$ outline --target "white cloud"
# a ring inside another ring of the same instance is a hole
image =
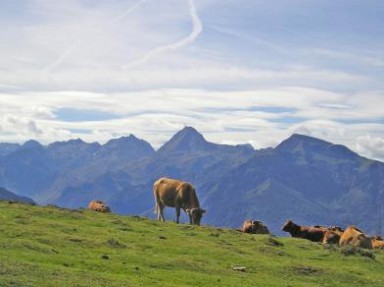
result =
[[[357,139],[356,148],[357,152],[358,152],[365,155],[370,158],[374,158],[379,160],[384,161],[384,137],[373,136],[369,134],[365,134],[367,135],[358,136]]]
[[[43,133],[43,130],[37,125],[36,121],[30,118],[24,117],[22,116],[4,115],[2,119],[2,127],[3,131],[9,132],[13,130],[25,136],[30,136],[30,135],[34,138],[39,136],[39,135]]]
[[[360,136],[368,134],[384,134],[382,125],[375,123],[377,117],[381,115],[376,105],[366,103],[363,99],[376,100],[379,95],[349,95],[321,90],[293,87],[274,89],[224,92],[201,90],[154,90],[124,93],[56,92],[25,93],[0,95],[0,109],[9,115],[2,124],[1,140],[5,141],[15,133],[24,138],[33,137],[45,142],[81,137],[85,140],[105,142],[112,137],[133,134],[147,140],[157,148],[185,125],[193,126],[203,133],[208,140],[219,143],[251,143],[257,148],[274,146],[293,133],[301,133],[321,138],[332,142],[346,145],[352,149],[375,158],[381,158],[380,148],[376,145],[369,148],[360,138],[360,144],[356,145]],[[93,111],[96,118],[91,121],[84,119],[70,120],[70,114],[63,118],[58,118],[56,113],[63,109],[69,110],[75,108],[82,111]],[[116,115],[107,120],[97,120],[97,112]],[[23,114],[22,119],[10,115]],[[358,114],[359,120],[355,121]]]

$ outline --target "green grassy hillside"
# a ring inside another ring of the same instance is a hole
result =
[[[137,217],[128,217],[111,214],[102,214],[86,210],[66,210],[53,207],[42,207],[19,204],[2,201],[0,205],[0,286],[176,286],[384,286],[384,251],[353,252],[357,250],[324,247],[319,244],[297,239],[245,234],[232,230],[202,226],[198,227],[183,224],[177,225],[171,222],[164,223]]]

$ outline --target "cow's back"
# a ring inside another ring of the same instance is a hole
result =
[[[200,207],[199,203],[194,187],[190,183],[179,180],[164,177],[157,180],[154,184],[154,194],[157,201],[166,206],[173,207],[178,206],[184,208],[193,208]]]
[[[104,202],[100,200],[93,200],[89,203],[88,207],[89,209],[100,212],[104,213],[108,213],[111,212],[110,208]]]
[[[381,237],[375,236],[371,238],[372,246],[372,248],[377,249],[384,249],[384,242]]]
[[[178,187],[177,192],[177,199],[182,207],[185,208],[198,208],[200,207],[198,199],[194,188],[191,184],[186,182],[182,182]]]
[[[315,227],[309,227],[303,226],[301,227],[302,233],[302,238],[304,238],[310,240],[314,242],[321,242],[323,241],[324,233],[323,229]]]
[[[365,234],[355,227],[353,226],[349,226],[341,236],[339,242],[340,245],[352,245],[356,247],[366,248],[368,249],[372,249],[372,244],[371,239],[366,236]]]
[[[324,233],[323,239],[322,243],[325,244],[339,244],[340,236],[340,235],[335,232],[331,230],[326,230]]]
[[[181,181],[163,177],[163,178],[158,179],[154,184],[154,194],[157,201],[162,203],[162,204],[167,206],[174,207],[175,205],[175,201],[177,198],[177,194],[178,186],[182,183]]]

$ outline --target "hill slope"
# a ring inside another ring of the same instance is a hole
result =
[[[6,200],[20,202],[32,204],[35,204],[35,202],[31,199],[27,197],[19,196],[16,194],[1,187],[0,188],[0,200]]]
[[[346,252],[336,248],[325,248],[319,244],[299,239],[279,238],[263,235],[250,235],[227,229],[219,229],[206,226],[198,227],[188,225],[158,222],[138,217],[126,217],[113,214],[102,214],[86,210],[70,210],[53,207],[40,207],[0,201],[0,247],[0,286],[337,286],[383,286],[384,280],[382,269],[384,262],[384,251],[369,251],[348,255],[351,251]],[[246,267],[244,272],[235,269],[238,267]]]

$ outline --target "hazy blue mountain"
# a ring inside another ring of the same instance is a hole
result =
[[[36,141],[28,141],[15,151],[4,156],[0,157],[0,185],[21,195],[28,196],[33,198],[46,188],[52,184],[52,179],[58,174],[58,170],[51,160],[47,156],[45,148]]]
[[[95,198],[100,198],[108,202],[116,213],[143,214],[152,215],[154,206],[152,188],[154,180],[162,176],[167,176],[175,178],[182,178],[196,184],[196,188],[200,188],[200,179],[208,167],[217,171],[211,173],[210,181],[214,181],[219,178],[224,170],[229,170],[235,164],[244,161],[254,154],[254,149],[248,145],[235,147],[215,144],[207,142],[201,134],[191,127],[186,127],[175,135],[156,152],[145,142],[138,140],[132,136],[128,139],[121,140],[118,148],[113,141],[107,144],[112,151],[106,153],[102,162],[93,162],[81,169],[73,172],[74,179],[71,185],[66,185],[61,183],[62,178],[59,178],[60,184],[52,192],[57,195],[51,202],[69,207],[76,205],[83,205]],[[136,151],[130,159],[112,155],[121,150],[127,140],[135,143],[136,148],[141,148],[143,153]],[[189,143],[188,147],[184,148],[184,143]],[[113,162],[113,166],[107,163],[109,161]],[[221,166],[217,170],[212,167]],[[111,166],[105,170],[101,168]]]
[[[35,202],[31,199],[27,197],[17,195],[1,187],[0,188],[0,200],[6,200],[11,201],[22,202],[30,204],[35,204]]]
[[[103,158],[108,157],[113,160],[119,160],[121,161],[126,160],[131,161],[136,159],[140,159],[140,158],[149,156],[155,153],[155,151],[151,145],[147,142],[143,140],[139,139],[133,135],[128,136],[130,137],[122,137],[117,139],[113,139],[109,141],[104,145],[101,148],[97,154],[98,158]]]
[[[5,143],[0,143],[0,157],[3,156],[7,155],[14,152],[21,147],[19,144]]]
[[[384,164],[380,162],[369,160],[359,156],[345,147],[302,135],[294,135],[275,148],[260,152],[247,162],[231,171],[214,187],[210,188],[204,202],[210,210],[215,206],[221,206],[228,200],[232,204],[226,210],[222,209],[212,214],[207,215],[207,220],[217,223],[222,219],[227,225],[234,226],[241,224],[241,218],[252,218],[264,220],[276,233],[286,219],[291,219],[302,224],[346,225],[355,224],[372,233],[383,232],[381,222],[383,218]],[[238,216],[231,216],[235,212]]]
[[[191,127],[186,127],[177,133],[167,142],[160,148],[146,166],[145,173],[152,178],[152,180],[165,175],[177,178],[182,178],[194,182],[198,185],[202,177],[205,177],[207,169],[211,171],[211,180],[215,180],[228,170],[250,158],[256,151],[249,145],[241,145],[235,146],[215,144],[207,141],[198,131]]]
[[[154,204],[152,188],[155,179],[164,176],[187,180],[195,185],[202,206],[208,210],[202,222],[218,226],[238,227],[245,219],[259,219],[268,225],[273,232],[278,233],[281,226],[287,218],[302,224],[346,225],[355,224],[370,233],[384,233],[383,221],[384,209],[384,163],[361,157],[344,146],[333,144],[316,138],[295,134],[274,148],[255,150],[249,145],[230,146],[210,143],[193,127],[185,127],[177,133],[156,152],[148,142],[130,136],[111,140],[103,145],[75,140],[53,143],[45,147],[33,140],[22,145],[8,146],[2,143],[3,150],[0,154],[0,185],[21,195],[31,197],[41,204],[51,203],[67,207],[85,207],[91,199],[100,199],[106,201],[114,212],[125,214],[142,214],[153,217]],[[173,210],[168,213],[168,219],[174,220]]]
[[[95,158],[95,155],[100,148],[100,144],[96,143],[89,144],[84,142],[80,138],[75,140],[71,140],[64,142],[55,142],[49,145],[45,148],[45,152],[50,161],[54,163],[56,168],[61,170],[72,169],[78,168],[87,164],[87,163]]]
[[[127,202],[131,203],[130,193],[132,186],[140,186],[143,184],[141,178],[135,181],[137,170],[135,167],[149,159],[155,152],[152,146],[147,142],[130,135],[131,136],[110,140],[105,144],[92,149],[92,153],[86,153],[88,160],[84,161],[84,164],[75,169],[68,170],[56,178],[51,186],[45,190],[43,196],[40,197],[40,201],[46,203],[53,203],[67,207],[80,206],[86,206],[90,200],[97,199],[101,199],[108,202],[115,201],[117,205],[122,206],[119,210],[122,214],[126,209]],[[139,202],[135,202],[136,206],[140,206]],[[132,170],[132,175],[129,174],[128,170]],[[87,159],[84,155],[82,158]]]

